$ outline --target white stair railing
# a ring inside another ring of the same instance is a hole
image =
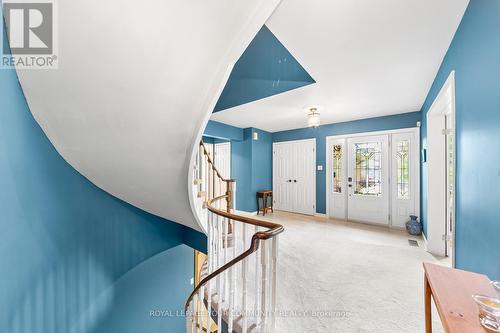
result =
[[[200,283],[196,286],[186,302],[186,327],[188,333],[201,332],[228,332],[233,333],[274,332],[276,324],[276,304],[278,241],[278,235],[285,230],[282,225],[233,214],[234,180],[224,179],[217,170],[202,142],[197,155],[197,164],[194,169],[194,183],[201,201],[199,213],[206,225],[207,234],[207,260],[202,269]]]

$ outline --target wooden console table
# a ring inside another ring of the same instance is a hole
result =
[[[268,209],[271,209],[271,212],[275,212],[273,210],[273,194],[272,190],[262,190],[264,191],[259,191],[256,193],[257,205],[257,216],[261,210],[259,207],[259,199],[263,200],[262,201],[262,210],[264,217]],[[268,198],[271,198],[271,203],[270,207],[268,207]]]
[[[423,263],[425,274],[424,280],[425,296],[425,319],[426,333],[432,333],[431,308],[431,295],[437,308],[445,333],[489,333],[489,331],[482,327],[479,321],[477,306],[472,298],[472,294],[480,294],[493,297],[496,297],[496,293],[490,283],[490,280],[484,275],[441,266],[428,263]]]

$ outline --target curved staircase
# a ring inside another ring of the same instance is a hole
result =
[[[185,308],[187,332],[229,332],[240,333],[273,332],[276,325],[276,308],[278,235],[284,231],[284,226],[232,213],[235,181],[223,178],[213,163],[204,144],[200,143],[193,172],[194,186],[197,190],[198,204],[198,216],[208,235],[208,253],[200,274],[201,280],[188,298]],[[216,331],[209,329],[213,327],[212,320],[216,325]]]

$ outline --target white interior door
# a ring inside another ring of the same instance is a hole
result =
[[[328,216],[337,219],[346,219],[347,204],[346,199],[347,184],[346,169],[347,164],[346,147],[346,139],[337,139],[329,138],[327,144],[327,179],[328,187],[327,185],[328,205]]]
[[[315,211],[315,184],[315,141],[309,140],[295,143],[292,145],[294,160],[291,161],[294,166],[292,182],[292,192],[294,195],[292,204],[294,212],[310,215],[314,215]]]
[[[292,209],[289,206],[290,201],[289,198],[289,190],[291,178],[289,176],[289,164],[287,160],[288,156],[289,146],[282,144],[273,144],[273,192],[274,208],[279,210],[283,210],[287,211]]]
[[[273,143],[273,183],[274,207],[275,209],[311,215],[315,213],[315,156],[315,140],[303,140],[297,141]]]
[[[227,179],[231,179],[231,146],[230,142],[220,143],[214,144],[214,162],[215,166],[222,176],[223,178]],[[215,191],[215,195],[216,197],[224,194],[225,188],[222,189],[216,186]]]
[[[389,225],[389,200],[390,196],[388,183],[389,171],[388,146],[388,135],[379,135],[377,136],[356,137],[348,139],[348,150],[349,154],[348,169],[348,220],[357,221]]]
[[[231,146],[230,142],[225,142],[223,143],[219,143],[214,145],[215,165],[218,170],[225,179],[231,179]]]
[[[447,200],[446,209],[446,256],[453,256],[453,241],[454,223],[455,219],[454,215],[455,209],[455,166],[455,144],[454,140],[455,136],[454,125],[455,127],[454,114],[450,107],[448,112],[445,116],[446,136],[446,185],[447,193],[446,202]]]
[[[418,139],[415,135],[415,131],[409,132],[391,134],[391,166],[392,170],[391,175],[392,210],[391,217],[391,225],[394,226],[404,228],[406,223],[409,219],[409,215],[419,215],[417,206],[418,198],[415,197],[420,193],[416,188],[418,181],[419,170],[418,151]]]

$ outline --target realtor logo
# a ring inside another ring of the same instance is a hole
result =
[[[3,10],[6,33],[2,32],[2,38],[7,35],[8,43],[3,40],[2,47],[2,57],[0,67],[5,68],[32,69],[38,69],[57,68],[56,28],[55,3],[51,0],[40,1],[34,0],[30,0],[23,1],[17,0],[3,0]]]

